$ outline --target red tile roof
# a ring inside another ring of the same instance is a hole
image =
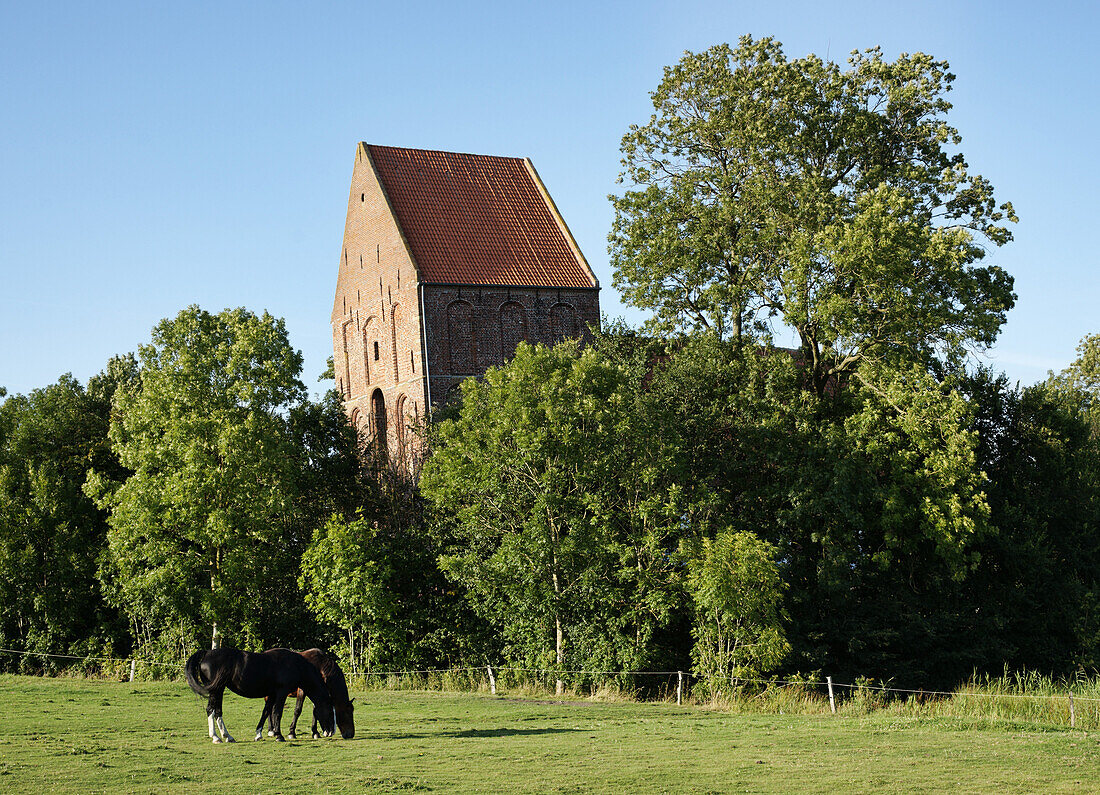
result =
[[[591,288],[598,285],[550,203],[548,194],[545,199],[533,171],[524,159],[367,145],[368,152],[424,282],[433,283]]]

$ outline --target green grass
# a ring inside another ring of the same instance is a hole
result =
[[[137,682],[0,676],[0,791],[53,793],[101,791],[214,792],[383,791],[494,792],[1044,792],[1100,791],[1100,735],[1036,722],[906,714],[888,707],[861,714],[765,714],[662,703],[564,703],[453,693],[375,690],[357,692],[355,740],[251,741],[261,703],[227,694],[225,719],[238,744],[214,745],[208,740],[203,704],[182,682]]]

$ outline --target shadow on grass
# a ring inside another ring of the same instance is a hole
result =
[[[495,729],[477,729],[456,731],[393,733],[381,733],[372,735],[372,739],[404,740],[409,739],[426,739],[446,737],[455,738],[486,738],[573,733],[582,730],[574,728],[550,728],[530,729],[499,728]]]

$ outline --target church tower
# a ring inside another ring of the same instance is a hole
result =
[[[359,144],[356,150],[332,319],[335,378],[349,416],[366,437],[388,446],[405,445],[409,428],[426,417],[431,405],[439,404],[463,379],[509,360],[519,342],[553,344],[568,337],[581,337],[599,323],[598,282],[530,160]]]

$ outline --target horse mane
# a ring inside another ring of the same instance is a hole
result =
[[[345,676],[337,661],[336,657],[325,649],[316,648],[308,651],[315,652],[310,658],[317,658],[316,665],[335,703],[347,704],[350,699]]]

